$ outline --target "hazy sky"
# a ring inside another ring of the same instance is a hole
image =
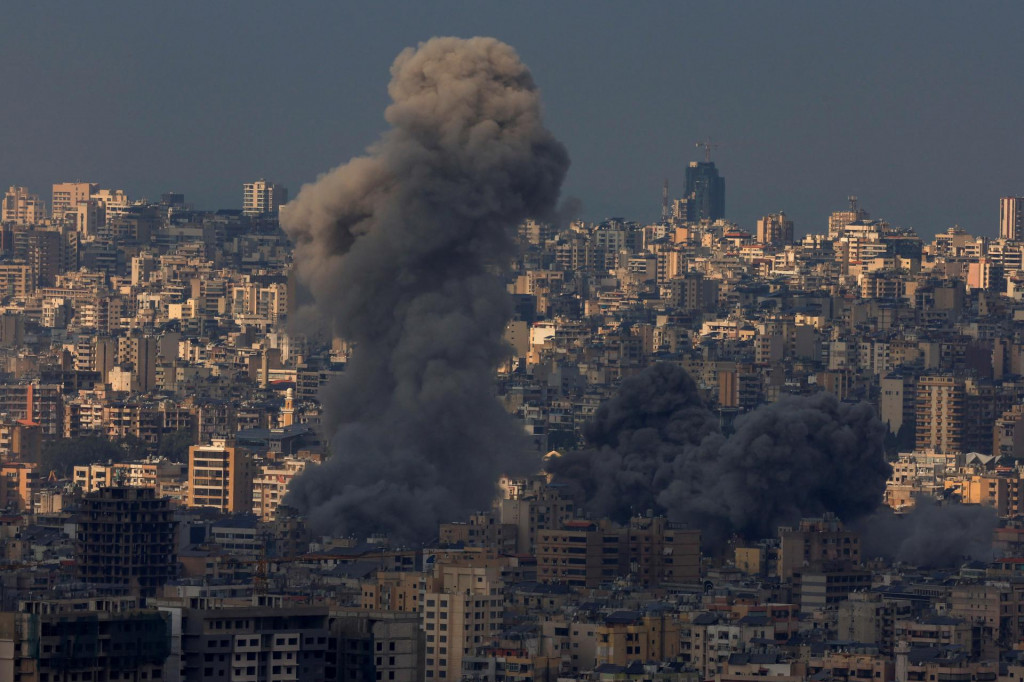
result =
[[[978,234],[996,234],[999,196],[1024,193],[1024,52],[1022,3],[906,2],[815,2],[381,2],[343,4],[338,2],[6,3],[0,23],[0,185],[23,184],[49,199],[51,182],[84,179],[152,198],[173,189],[201,208],[240,207],[242,182],[263,177],[287,185],[294,196],[302,183],[357,154],[382,131],[390,62],[401,49],[436,35],[492,35],[517,47],[543,91],[548,124],[569,148],[573,163],[564,193],[581,198],[587,220],[619,215],[646,220],[659,216],[663,180],[679,191],[687,162],[701,157],[693,143],[709,136],[722,145],[713,156],[727,181],[727,216],[749,230],[762,213],[784,209],[796,222],[797,232],[823,231],[829,211],[843,208],[853,193],[873,215],[930,234],[956,223]]]

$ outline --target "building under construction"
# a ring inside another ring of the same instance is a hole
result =
[[[175,548],[175,522],[167,499],[157,499],[153,488],[107,487],[85,496],[78,526],[76,548],[77,576],[87,582],[108,585],[124,585],[131,593],[143,596],[153,596],[161,586],[177,574],[177,562]]]

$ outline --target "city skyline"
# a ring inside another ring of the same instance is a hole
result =
[[[0,682],[163,680],[170,682],[434,682],[677,682],[1024,681],[1024,199],[1011,129],[1016,97],[1000,70],[1016,46],[990,30],[985,54],[953,46],[981,46],[974,9],[820,5],[644,6],[561,4],[542,14],[515,6],[377,5],[362,12],[307,3],[273,17],[265,4],[220,4],[152,10],[103,5],[57,13],[21,8],[4,18],[22,35],[46,34],[44,42],[0,44],[10,98],[0,128],[11,180],[0,201]]]
[[[362,153],[383,129],[384,82],[394,53],[436,35],[493,35],[508,42],[534,67],[551,129],[565,141],[573,160],[563,194],[581,199],[585,220],[622,216],[653,221],[660,215],[662,184],[667,178],[671,197],[681,196],[687,164],[704,156],[694,143],[709,137],[720,145],[711,155],[730,188],[726,218],[751,231],[758,217],[784,210],[800,235],[818,230],[852,193],[872,215],[929,236],[956,223],[976,234],[998,234],[998,198],[1024,193],[1023,143],[1011,133],[1020,98],[1010,85],[1022,49],[1011,34],[1017,5],[960,6],[950,3],[869,4],[854,14],[840,4],[796,3],[745,7],[743,14],[689,3],[643,8],[574,4],[465,7],[446,4],[442,13],[402,2],[353,9],[313,4],[303,12],[283,15],[267,4],[117,9],[67,8],[58,18],[31,6],[14,7],[0,32],[0,55],[19,67],[6,75],[12,97],[0,118],[0,143],[7,152],[1,186],[22,185],[43,196],[50,184],[79,178],[153,199],[168,190],[183,192],[198,208],[240,208],[239,183],[266,176],[296,192],[342,159]]]

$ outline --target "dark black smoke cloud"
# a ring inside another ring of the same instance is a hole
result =
[[[527,217],[550,218],[569,162],[565,149],[542,125],[539,95],[530,74],[511,47],[490,38],[436,38],[400,54],[393,65],[386,118],[392,127],[365,157],[356,158],[309,185],[281,213],[281,223],[294,242],[297,272],[338,334],[356,344],[345,374],[324,395],[333,454],[323,466],[309,470],[293,482],[288,501],[307,512],[316,529],[337,533],[385,531],[402,539],[433,538],[439,521],[455,519],[489,504],[500,472],[527,472],[534,464],[521,429],[493,397],[492,371],[505,355],[502,333],[511,311],[500,275],[514,252],[514,227]]]
[[[876,510],[891,470],[883,454],[884,427],[869,404],[842,404],[828,392],[805,396],[786,396],[737,419],[734,433],[727,438],[719,431],[715,415],[706,408],[692,379],[679,367],[661,363],[624,382],[619,394],[598,410],[593,424],[586,432],[587,448],[548,463],[549,472],[576,489],[590,514],[625,521],[631,513],[649,508],[701,529],[707,545],[714,546],[735,532],[750,540],[775,535],[779,525],[791,525],[803,517],[833,512],[847,522]]]
[[[941,503],[932,499],[920,497],[910,511],[898,515],[888,508],[883,508],[858,522],[854,528],[861,534],[862,556],[869,559],[879,557],[924,568],[938,568],[957,567],[968,560],[989,561],[993,559],[993,534],[998,524],[998,518],[994,508],[956,503]]]
[[[547,468],[560,482],[569,484],[579,499],[585,500],[585,507],[595,518],[606,517],[622,522],[649,509],[664,511],[657,497],[675,480],[675,462],[683,452],[690,451],[709,436],[718,433],[717,419],[705,406],[691,377],[676,366],[660,363],[623,382],[616,395],[599,407],[590,423],[584,427],[585,450],[569,453],[548,463]]]
[[[562,200],[558,207],[554,212],[550,220],[556,230],[561,231],[568,229],[572,222],[580,217],[583,211],[583,203],[578,197],[570,196]]]

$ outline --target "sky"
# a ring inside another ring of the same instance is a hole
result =
[[[829,212],[846,208],[849,194],[873,215],[928,236],[956,224],[976,234],[997,235],[999,196],[1024,195],[1024,40],[1024,3],[902,2],[606,2],[598,1],[437,2],[377,0],[373,3],[225,1],[63,3],[5,2],[0,35],[0,186],[25,185],[48,201],[52,182],[86,180],[154,200],[163,191],[181,191],[198,209],[241,208],[242,182],[263,178],[286,185],[294,196],[303,183],[363,152],[383,131],[390,63],[401,50],[437,35],[494,36],[516,47],[542,91],[547,124],[571,152],[572,166],[562,194],[580,199],[587,221],[620,216],[648,222],[660,217],[662,184],[667,179],[671,197],[680,195],[687,163],[704,157],[696,142],[709,138],[720,145],[711,153],[727,185],[726,217],[751,231],[758,216],[784,209],[800,233],[825,231]]]

